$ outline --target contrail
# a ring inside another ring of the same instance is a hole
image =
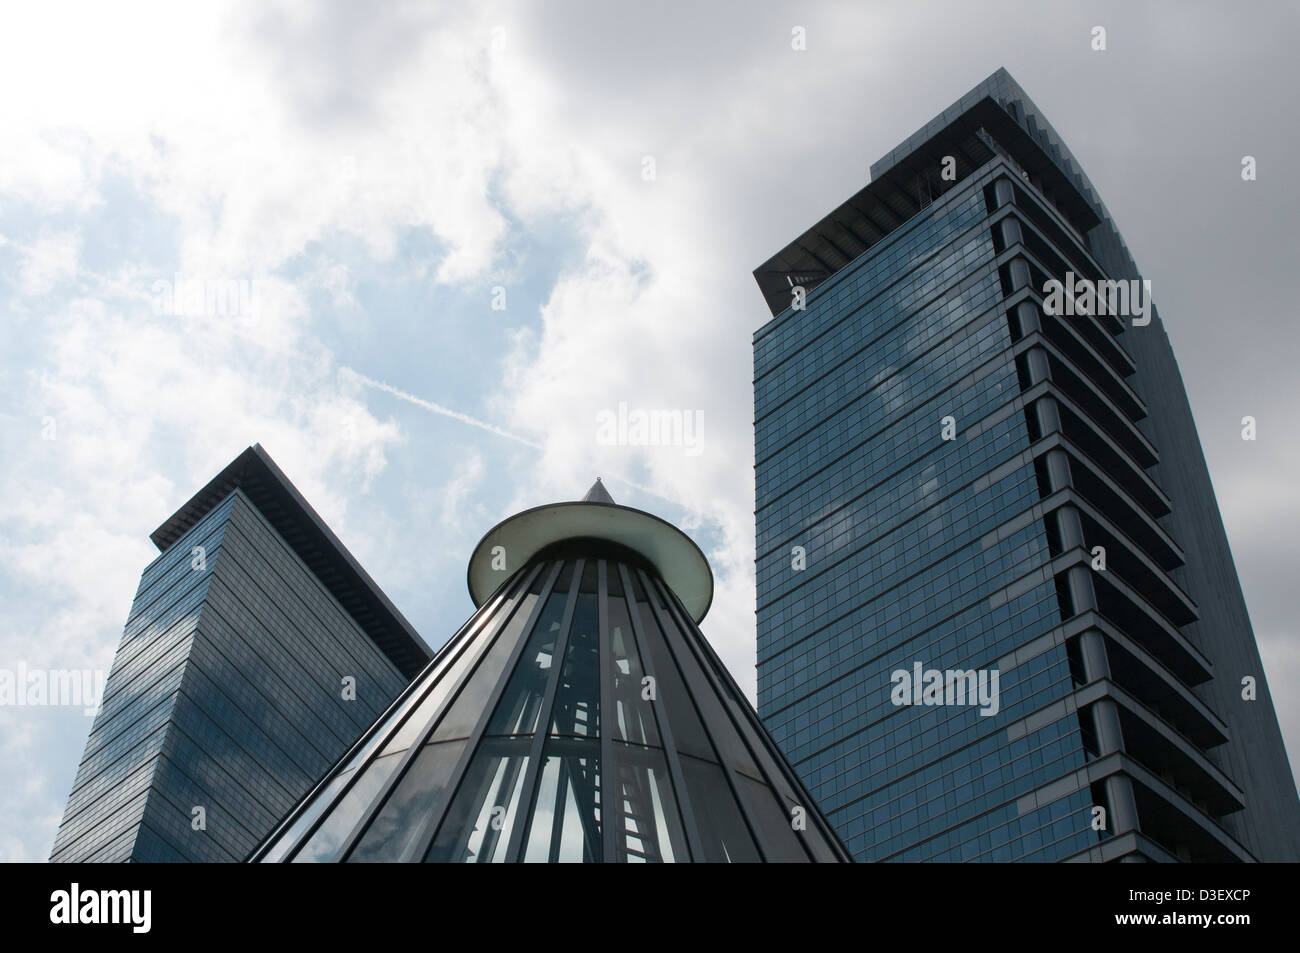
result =
[[[383,391],[434,413],[451,418],[538,450],[544,449],[540,445],[489,423],[405,392],[386,383],[374,380],[346,367],[340,367],[340,374],[345,374],[372,388]]]
[[[367,386],[387,393],[436,414],[451,418],[532,448],[540,451],[545,448],[538,444],[484,421],[408,393],[381,381],[377,381],[347,367],[340,367],[339,373],[347,375]],[[678,506],[693,514],[697,510],[615,472],[614,478],[634,489]]]

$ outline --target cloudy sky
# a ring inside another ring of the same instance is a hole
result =
[[[917,3],[263,3],[5,4],[0,35],[0,669],[107,669],[143,567],[156,555],[147,535],[245,446],[260,441],[429,642],[437,646],[470,611],[463,564],[489,525],[521,507],[579,496],[599,473],[618,501],[654,511],[690,530],[711,556],[719,591],[704,629],[747,690],[754,686],[751,335],[768,314],[749,272],[867,181],[868,165],[998,67],[1005,65],[1051,119],[1099,189],[1154,290],[1185,378],[1291,752],[1300,751],[1300,647],[1292,627],[1300,450],[1286,426],[1297,401],[1294,283],[1298,205],[1294,4]],[[77,709],[0,708],[0,861],[46,858],[91,722]],[[601,446],[595,420],[620,404],[702,413],[701,450]],[[252,313],[218,317],[159,307],[158,288],[181,279],[250,281]],[[1239,439],[1244,414],[1259,418],[1259,441]],[[1258,182],[1241,182],[1240,160],[1257,156]],[[1090,49],[1093,26],[1106,26],[1107,50]]]

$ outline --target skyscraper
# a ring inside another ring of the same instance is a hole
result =
[[[51,861],[237,861],[242,860],[418,672],[433,654],[259,445],[246,450],[151,535],[161,554],[144,571],[51,855]]]
[[[686,535],[649,513],[616,505],[598,480],[583,501],[538,507],[516,515],[488,531],[470,559],[469,587],[478,610],[406,691],[252,857],[255,861],[596,862],[846,861],[850,859],[697,627],[712,601],[712,576],[703,554]]]
[[[773,316],[754,336],[759,710],[768,727],[857,860],[1300,860],[1300,806],[1267,684],[1178,368],[1148,291],[1098,194],[1051,126],[1010,76],[1000,69],[871,168],[872,182],[754,271]]]

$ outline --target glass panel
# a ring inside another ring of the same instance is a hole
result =
[[[799,843],[801,835],[794,830],[792,824],[793,819],[775,793],[768,785],[740,774],[732,774],[751,817],[760,833],[766,861],[779,863],[805,862],[809,859]],[[811,827],[811,822],[805,814],[804,822]]]
[[[348,862],[395,862],[401,858],[421,829],[423,821],[438,811],[445,796],[452,772],[465,746],[465,740],[440,743],[431,743],[424,746],[348,857]]]
[[[404,722],[396,739],[384,748],[385,753],[404,750],[412,743],[412,736],[427,726],[426,722],[450,689],[454,687],[463,671],[476,658],[476,649],[467,648],[468,644],[481,640],[485,643],[491,636],[491,630],[500,626],[519,597],[519,592],[515,591],[492,612],[491,617],[480,620],[473,630],[466,632],[454,661],[441,660],[439,664],[443,670],[432,693],[421,696],[424,686],[418,686],[403,699],[401,705],[384,719],[384,724],[369,735],[364,745],[349,757],[346,767],[355,768],[381,743],[388,737],[393,728],[414,705],[420,704],[420,710]],[[434,676],[433,670],[426,670],[416,677],[421,682],[426,682]],[[490,628],[486,634],[483,630],[484,624]]]
[[[497,607],[490,619],[484,621],[477,632],[470,632],[457,658],[446,665],[435,686],[427,693],[417,709],[404,723],[384,749],[385,754],[405,750],[423,738],[429,727],[429,723],[444,703],[448,695],[461,682],[464,672],[483,655],[484,649],[518,602],[520,594],[517,590]],[[526,613],[533,602],[527,597],[534,597],[544,583],[545,569],[533,578],[520,611]]]
[[[601,790],[599,742],[593,739],[552,738],[547,740],[524,860],[528,862],[600,862],[603,858],[601,834]]]
[[[614,825],[615,857],[618,862],[669,862],[689,860],[677,802],[670,780],[664,754],[659,750],[642,748],[615,743],[613,747],[613,766],[606,769],[606,774],[612,777],[609,823]]]
[[[514,738],[484,738],[476,752],[456,795],[425,858],[425,862],[503,862],[513,825],[518,822],[518,811],[523,779],[527,769],[530,737]]]
[[[720,766],[682,754],[681,762],[692,810],[701,839],[705,862],[758,862],[761,858]]]
[[[599,671],[598,610],[596,586],[596,560],[589,560],[585,565],[564,656],[564,662],[554,703],[550,731],[552,735],[596,737],[599,731]]]
[[[608,617],[610,637],[612,676],[611,695],[614,705],[612,736],[615,740],[657,746],[661,744],[653,712],[653,702],[643,698],[645,674],[630,623],[629,612],[617,563],[611,563],[607,573]]]
[[[552,666],[555,647],[563,617],[572,568],[569,564],[549,597],[530,638],[490,721],[485,733],[492,735],[507,735],[534,733],[539,717],[539,712]]]
[[[512,617],[474,672],[465,679],[459,694],[443,716],[429,740],[440,741],[468,737],[483,714],[536,604],[548,573],[545,568],[538,575]]]
[[[741,771],[752,777],[761,777],[752,755],[729,716],[724,710],[718,694],[695,655],[688,647],[677,622],[678,616],[665,608],[661,611],[664,622],[663,633],[696,704],[704,724],[709,726],[709,734],[724,764],[730,768]],[[658,580],[651,580],[659,606],[664,604]],[[725,682],[718,687],[725,690]]]
[[[668,652],[661,630],[648,604],[645,591],[637,574],[633,570],[631,574],[636,603],[637,615],[644,638],[640,646],[646,660],[647,673],[655,678],[659,712],[668,712],[668,720],[675,746],[684,753],[714,762],[717,757],[705,733],[697,711],[686,690],[676,666]]]
[[[365,767],[362,774],[294,857],[292,862],[326,861],[334,859],[344,838],[348,835],[401,760],[400,754],[380,756]]]
[[[417,686],[402,702],[398,709],[390,714],[384,721],[383,725],[369,735],[364,744],[347,759],[347,769],[351,770],[363,762],[378,745],[382,743],[392,729],[400,720],[406,712],[419,702],[421,689]]]
[[[348,768],[335,775],[305,806],[303,810],[286,830],[278,837],[274,846],[270,848],[260,862],[265,863],[278,862],[296,843],[304,830],[308,828],[322,812],[330,806],[335,795],[352,775],[354,768]]]

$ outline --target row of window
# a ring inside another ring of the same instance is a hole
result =
[[[760,553],[757,563],[759,606],[765,608],[776,596],[803,584],[826,567],[851,542],[858,547],[879,548],[880,541],[911,523],[924,525],[935,520],[934,507],[943,505],[956,512],[966,512],[965,499],[978,479],[1029,446],[1020,417],[1009,415],[988,424],[975,433],[961,437],[961,451],[932,436],[929,451],[909,457],[899,453],[900,467],[877,481],[854,487],[847,499],[813,510],[798,531],[777,547]],[[791,575],[790,550],[797,543],[811,558],[803,576]],[[892,441],[877,448],[883,453],[898,452]],[[844,473],[843,484],[853,479],[853,471]],[[904,442],[908,434],[899,434],[899,442]]]
[[[783,365],[800,356],[800,344],[811,344],[833,329],[842,316],[851,314],[886,288],[908,279],[911,271],[943,249],[952,239],[986,218],[987,214],[979,188],[972,188],[968,194],[955,196],[950,202],[924,210],[871,249],[870,255],[826,280],[807,296],[805,311],[789,311],[771,321],[756,333],[754,343],[755,377],[767,385],[802,376],[797,369]]]
[[[921,447],[940,440],[941,417],[952,415],[964,430],[978,418],[978,406],[987,404],[990,395],[974,393],[971,407],[957,401],[953,395],[956,389],[985,380],[985,386],[995,393],[994,382],[1014,383],[1015,369],[1009,354],[1005,354],[1009,339],[1004,318],[994,312],[931,352],[923,354],[907,365],[882,371],[876,388],[823,421],[757,467],[759,513],[766,522],[766,510],[793,493],[801,498],[805,487],[847,457],[857,459],[865,447],[907,425],[921,424]],[[919,448],[914,442],[909,449],[915,454]]]
[[[971,540],[958,550],[933,552],[921,546],[921,536],[910,537],[907,549],[899,548],[890,566],[904,562],[903,552],[915,555],[911,573],[892,584],[868,587],[852,577],[852,564],[846,565],[847,582],[840,591],[825,585],[766,611],[760,630],[759,667],[778,666],[770,675],[784,674],[787,666],[820,668],[820,661],[840,650],[862,646],[862,639],[875,640],[886,634],[891,643],[909,640],[938,620],[932,613],[952,611],[987,597],[1047,562],[1047,543],[1040,523],[1030,525],[985,548],[979,538],[1008,519],[995,502],[989,504],[970,534]],[[1021,512],[1033,505],[1031,480],[1010,483],[1021,499]]]
[[[997,274],[990,271],[974,280],[961,283],[916,311],[890,311],[888,328],[871,337],[867,329],[845,324],[844,332],[857,331],[859,335],[851,339],[828,342],[826,352],[834,362],[820,368],[803,389],[792,393],[755,420],[756,438],[756,459],[763,461],[797,432],[880,383],[892,371],[920,355],[935,351],[940,343],[971,324],[980,323],[980,318],[1001,301],[1001,289]]]

